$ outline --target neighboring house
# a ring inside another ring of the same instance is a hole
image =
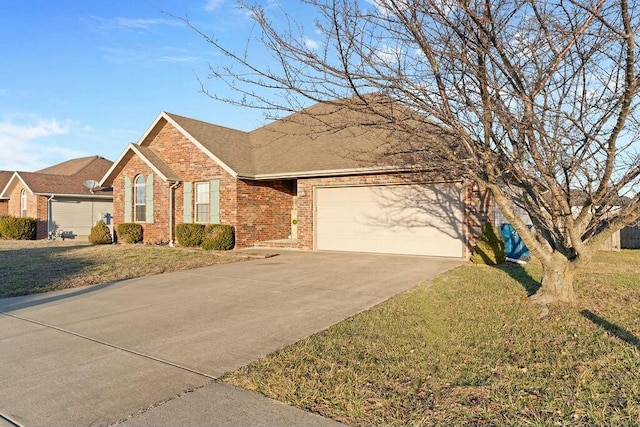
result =
[[[7,214],[18,217],[31,217],[37,219],[37,238],[41,239],[51,235],[62,235],[66,238],[85,240],[90,233],[91,227],[103,217],[110,219],[113,211],[113,198],[111,189],[97,187],[98,181],[114,163],[99,156],[92,156],[70,160],[35,172],[12,172],[5,185],[0,187],[0,200],[7,200]],[[4,175],[0,173],[0,186]],[[96,187],[91,188],[92,180]]]
[[[2,194],[2,191],[5,187],[14,173],[10,171],[0,171],[0,195]],[[0,196],[0,212],[0,216],[8,215],[8,204],[9,200],[8,198],[4,198]]]
[[[308,121],[317,115],[323,116],[321,122],[338,119],[344,112],[333,112],[330,105],[318,104],[311,108],[250,132],[239,131],[165,112],[161,112],[137,143],[129,144],[100,182],[102,186],[114,188],[114,223],[135,222],[142,224],[145,242],[168,243],[174,240],[176,223],[226,223],[236,228],[236,247],[265,246],[284,246],[304,249],[467,257],[482,223],[489,215],[485,198],[467,182],[438,168],[428,171],[413,172],[411,167],[394,165],[383,156],[367,156],[383,145],[386,133],[354,125],[330,131]]]

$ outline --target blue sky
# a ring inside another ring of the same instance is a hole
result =
[[[0,169],[32,171],[76,157],[98,154],[114,161],[129,142],[136,142],[162,110],[248,131],[265,123],[260,111],[239,108],[215,101],[201,93],[197,76],[206,80],[209,64],[220,65],[224,60],[196,33],[163,11],[179,16],[187,16],[199,28],[231,47],[241,49],[253,24],[246,13],[238,9],[233,0],[198,0],[186,2],[178,0],[56,0],[0,0],[0,53]],[[207,80],[207,88],[222,93],[228,89],[221,83]],[[280,5],[294,15],[297,2],[291,1]]]

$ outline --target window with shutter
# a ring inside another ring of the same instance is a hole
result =
[[[138,175],[134,182],[134,218],[135,222],[146,222],[146,183],[145,179],[143,175]]]

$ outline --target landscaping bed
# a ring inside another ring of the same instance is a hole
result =
[[[540,307],[528,303],[527,296],[534,290],[541,271],[538,265],[493,267],[466,265],[441,276],[431,284],[421,285],[378,306],[226,376],[226,382],[257,391],[273,398],[355,426],[376,425],[579,425],[640,425],[640,251],[601,252],[596,260],[575,279],[579,307],[556,307],[543,319],[539,319]]]

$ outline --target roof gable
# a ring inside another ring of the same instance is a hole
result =
[[[130,143],[117,160],[113,164],[100,180],[100,186],[111,186],[116,175],[120,173],[125,163],[135,154],[144,162],[164,181],[176,182],[180,181],[180,177],[158,156],[148,147]]]
[[[251,159],[248,133],[228,128],[162,111],[137,144],[143,146],[148,145],[153,132],[166,121],[179,131],[184,136],[209,157],[221,166],[226,172],[235,177],[246,168],[250,168]]]
[[[7,198],[15,186],[20,181],[31,194],[46,195],[81,195],[90,196],[96,194],[110,196],[110,191],[102,189],[92,191],[84,185],[85,180],[98,180],[112,164],[112,162],[99,156],[93,156],[71,160],[50,167],[37,172],[14,172],[5,186],[1,190],[0,197]]]

